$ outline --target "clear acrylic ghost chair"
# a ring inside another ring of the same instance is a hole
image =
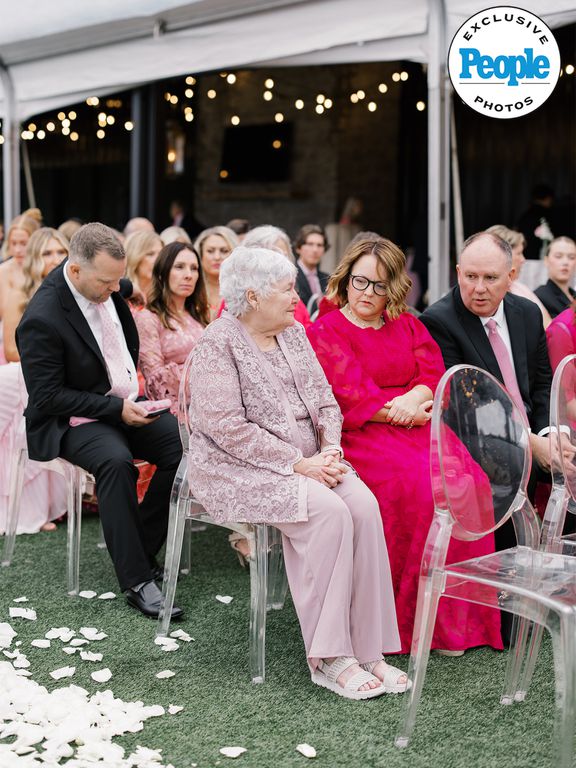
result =
[[[222,527],[242,534],[247,540],[250,551],[250,616],[249,639],[250,671],[252,683],[263,683],[265,678],[265,646],[266,616],[268,608],[276,610],[283,608],[287,587],[287,583],[283,562],[281,536],[276,528],[262,524],[224,523]],[[189,380],[189,358],[183,370],[179,393],[178,414],[179,431],[183,449],[183,453],[171,491],[169,523],[164,567],[163,594],[163,606],[158,621],[157,636],[166,636],[169,631],[171,614],[174,603],[186,522],[190,520],[205,524],[217,524],[193,497],[193,479],[188,476],[188,451],[190,427],[189,418],[189,396],[191,384]]]
[[[543,551],[572,556],[576,555],[576,534],[562,535],[567,511],[576,515],[576,453],[571,455],[565,450],[567,445],[572,445],[576,449],[576,355],[569,355],[562,360],[555,371],[551,389],[550,408],[550,434],[552,489],[543,519],[540,546]],[[517,701],[523,701],[527,696],[537,659],[542,637],[542,627],[539,622],[533,626],[518,687],[515,696]]]
[[[79,592],[79,561],[82,505],[82,496],[86,473],[81,469],[61,459],[56,459],[42,463],[43,469],[53,471],[65,478],[67,494],[67,580],[68,594],[75,595]],[[13,558],[18,520],[26,467],[29,461],[24,430],[24,418],[21,427],[13,437],[13,444],[10,474],[9,495],[5,535],[1,561],[3,567],[9,566]]]
[[[576,558],[539,551],[539,526],[533,509],[525,495],[531,460],[526,419],[496,379],[484,371],[461,365],[446,371],[438,386],[433,407],[431,449],[431,471],[435,509],[422,560],[414,630],[408,676],[413,684],[403,700],[404,712],[395,744],[406,748],[412,735],[425,677],[439,598],[455,598],[512,612],[515,619],[501,704],[514,703],[527,628],[534,621],[544,623],[552,636],[556,682],[554,747],[557,767],[568,768],[572,763],[575,716],[576,650]],[[512,518],[519,546],[455,564],[446,565],[446,555],[451,536],[472,541],[489,534]]]

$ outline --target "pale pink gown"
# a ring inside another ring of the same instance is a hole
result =
[[[8,508],[10,479],[13,458],[18,447],[25,444],[24,416],[23,412],[27,402],[27,396],[19,362],[0,365],[0,533],[5,533]],[[66,510],[66,486],[64,478],[55,472],[44,469],[42,462],[28,461],[26,467],[17,528],[17,533],[37,533],[44,524],[61,516]]]
[[[184,364],[189,354],[204,331],[204,327],[190,315],[186,315],[181,323],[171,322],[175,330],[167,329],[161,322],[160,317],[146,308],[134,314],[140,340],[139,366],[145,381],[145,394],[151,400],[162,400],[168,398],[172,401],[171,412],[177,413],[178,394],[181,376]]]

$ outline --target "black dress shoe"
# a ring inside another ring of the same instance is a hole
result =
[[[128,604],[132,607],[138,610],[146,616],[153,618],[158,618],[163,599],[162,593],[155,581],[148,581],[137,591],[130,589],[126,590],[125,594]],[[171,614],[172,619],[182,618],[183,614],[182,609],[174,605]]]

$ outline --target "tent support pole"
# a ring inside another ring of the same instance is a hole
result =
[[[0,77],[4,91],[5,105],[5,113],[3,129],[4,142],[3,147],[3,180],[4,220],[7,228],[12,219],[20,212],[20,165],[19,161],[20,141],[20,129],[16,114],[16,102],[15,91],[11,74],[6,66],[0,60]]]
[[[142,176],[143,165],[142,160],[143,134],[144,126],[142,102],[142,88],[137,88],[132,91],[131,105],[131,120],[134,126],[131,133],[130,152],[130,186],[129,219],[142,215],[142,200],[143,196],[142,192],[145,186]]]
[[[449,197],[450,193],[449,178],[449,120],[450,100],[447,96],[447,85],[446,62],[447,49],[445,36],[446,24],[446,16],[444,0],[429,0],[429,38],[430,56],[428,70],[428,246],[429,262],[428,267],[429,305],[439,299],[449,288],[450,265],[449,242]]]

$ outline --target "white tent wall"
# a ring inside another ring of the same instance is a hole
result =
[[[55,0],[41,5],[35,0],[19,0],[4,14],[0,35],[3,95],[0,112],[4,117],[4,217],[9,220],[18,209],[18,123],[30,116],[78,102],[92,95],[103,95],[172,76],[223,69],[277,65],[331,64],[405,59],[428,63],[429,95],[429,212],[430,300],[437,298],[448,288],[448,159],[449,103],[445,67],[447,48],[456,28],[485,4],[468,0],[340,0],[198,0],[184,3],[171,0],[99,0],[95,3],[80,3],[75,0]],[[576,5],[566,0],[537,0],[523,3],[527,10],[539,14],[552,28],[576,21]]]

